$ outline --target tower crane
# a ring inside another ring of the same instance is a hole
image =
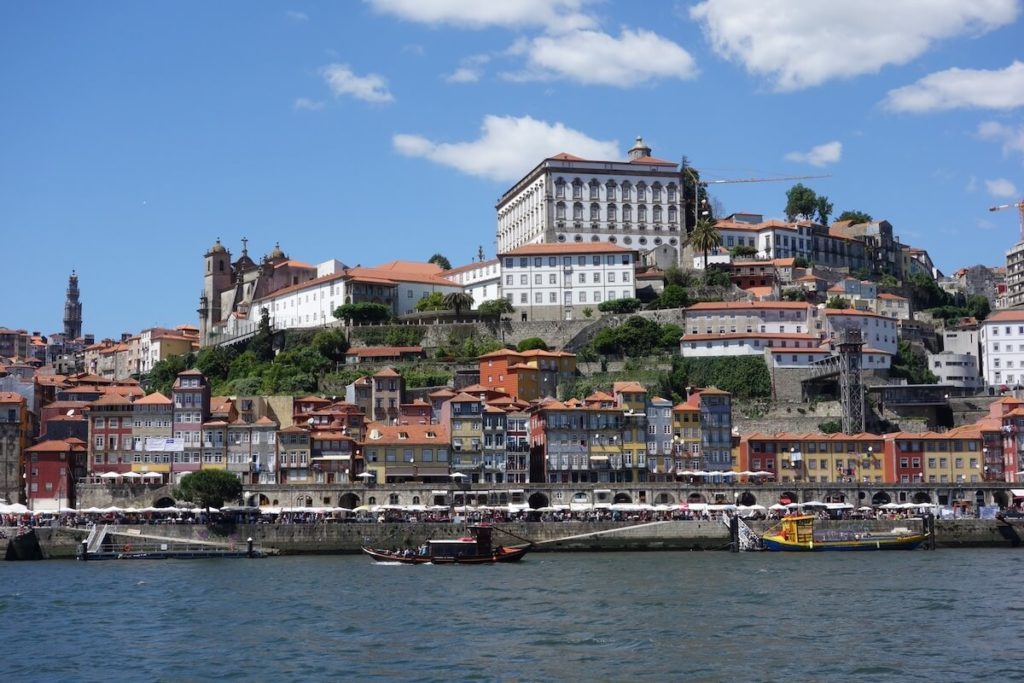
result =
[[[1024,200],[1022,200],[1013,204],[1007,204],[990,207],[989,211],[993,212],[1008,209],[1014,208],[1018,209],[1020,217],[1020,231],[1021,241],[1024,241]]]
[[[725,179],[701,181],[706,184],[726,184],[741,183],[770,182],[796,180],[831,178],[830,174],[824,175],[787,176],[776,177],[758,178]]]

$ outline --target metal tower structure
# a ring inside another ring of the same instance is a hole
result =
[[[69,277],[63,318],[65,341],[70,342],[82,336],[82,305],[79,299],[78,277],[74,269]]]
[[[860,329],[843,329],[838,346],[840,359],[840,386],[842,417],[842,430],[844,434],[857,434],[865,431],[865,414],[864,410],[865,394],[861,374],[861,364],[863,341]]]

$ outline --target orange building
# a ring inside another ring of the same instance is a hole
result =
[[[556,397],[558,384],[573,382],[576,374],[576,356],[570,353],[535,350],[519,352],[507,349],[503,349],[481,356],[478,360],[479,364],[480,384],[488,389],[497,390],[527,401],[549,396]]]

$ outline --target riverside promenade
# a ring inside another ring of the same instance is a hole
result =
[[[249,537],[264,548],[291,555],[359,553],[361,547],[396,548],[415,547],[429,539],[461,537],[465,532],[464,525],[443,523],[345,523],[254,524],[110,525],[107,529],[110,541],[116,545],[136,542],[150,532],[188,542],[215,542],[244,547]],[[654,522],[515,522],[495,524],[494,540],[496,544],[517,545],[525,538],[537,543],[536,551],[635,551],[726,550],[729,545],[729,529],[721,520],[681,520]],[[1013,548],[1020,543],[1020,527],[1013,529],[998,520],[958,519],[936,521],[936,545],[940,548],[993,547]],[[89,528],[45,527],[35,528],[44,559],[74,558],[77,550],[90,533]],[[894,520],[822,521],[820,528],[886,530],[898,526],[921,528],[921,519]],[[754,532],[760,534],[778,522],[763,520],[748,523]],[[8,527],[0,530],[8,538],[13,538],[18,530]]]

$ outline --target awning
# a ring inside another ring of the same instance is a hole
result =
[[[594,489],[594,493],[597,494],[607,493],[611,493],[611,489]]]
[[[320,455],[312,458],[313,461],[319,461],[317,460],[328,461],[346,461],[351,460],[351,455]]]
[[[526,492],[522,489],[509,489],[508,492],[510,494],[523,494]]]
[[[1020,497],[1024,497],[1024,489],[1011,489],[1011,494],[1016,498]]]
[[[447,490],[432,490],[432,495],[448,495],[449,491]]]
[[[607,455],[591,455],[589,456],[590,460],[603,461],[607,461],[610,457]]]

